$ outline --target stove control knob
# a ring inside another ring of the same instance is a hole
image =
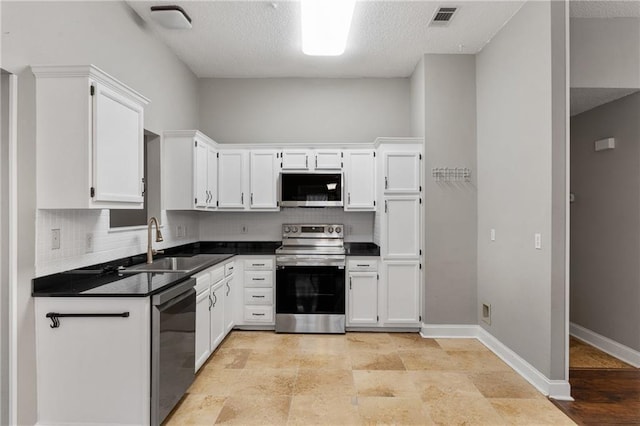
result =
[[[291,229],[289,226],[285,226],[284,228],[284,232],[287,233],[288,233],[292,230]]]
[[[341,227],[336,227],[335,229],[336,233],[339,233],[337,234],[341,233],[342,230]]]
[[[328,229],[328,233],[333,233],[334,229],[333,227],[329,227]]]
[[[294,233],[297,233],[298,231],[298,227],[294,226],[292,229],[293,234]]]

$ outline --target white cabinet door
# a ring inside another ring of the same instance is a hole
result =
[[[207,208],[209,196],[208,193],[208,162],[209,146],[196,140],[194,150],[194,162],[195,166],[194,175],[194,204],[196,208]]]
[[[416,326],[420,324],[420,265],[418,261],[390,261],[383,264],[385,265],[383,304],[384,308],[383,319],[383,324],[393,325]]]
[[[217,153],[215,149],[211,147],[208,147],[207,154],[207,208],[214,209],[217,205],[218,196],[217,193],[217,186],[218,164]]]
[[[419,193],[421,188],[420,177],[420,166],[421,154],[417,152],[388,152],[384,154],[385,188],[385,193]]]
[[[219,151],[218,156],[218,207],[221,209],[244,209],[245,204],[244,195],[244,159],[245,151]]]
[[[195,371],[197,372],[211,354],[211,346],[210,342],[211,334],[210,330],[211,324],[210,316],[211,300],[209,287],[196,296],[196,326],[195,361]]]
[[[225,283],[222,289],[224,293],[225,302],[224,305],[224,335],[228,334],[235,325],[234,320],[234,309],[235,293],[233,292],[237,291],[234,285],[234,276],[232,275],[225,279]]]
[[[378,287],[377,272],[350,272],[348,287],[349,289],[348,324],[353,325],[369,325],[378,323]]]
[[[252,151],[250,155],[250,208],[262,210],[278,210],[278,193],[277,186],[279,174],[279,169],[276,155],[276,151]]]
[[[375,180],[376,176],[375,169],[375,155],[373,150],[353,150],[346,153],[346,169],[345,173],[346,193],[346,197],[345,210],[375,210],[376,203],[375,198],[376,191]]]
[[[420,200],[419,196],[397,196],[385,198],[384,204],[384,226],[382,246],[383,252],[383,256],[387,259],[405,259],[410,258],[417,259],[420,255]]]
[[[315,159],[313,165],[316,170],[342,170],[342,152],[337,150],[316,150],[314,154]]]
[[[93,81],[94,92],[93,101],[93,187],[95,191],[94,201],[101,202],[143,203],[143,135],[144,127],[142,106],[102,84]]]
[[[211,296],[212,302],[210,319],[211,323],[211,352],[213,352],[225,337],[225,320],[224,313],[225,291],[224,281],[222,281],[211,288]]]
[[[285,150],[282,154],[282,170],[310,170],[310,151],[306,150]]]

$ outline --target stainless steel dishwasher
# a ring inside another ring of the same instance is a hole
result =
[[[195,318],[196,306],[195,279],[189,279],[160,293],[152,296],[151,331],[151,425],[160,425],[182,397],[194,380],[195,362]]]

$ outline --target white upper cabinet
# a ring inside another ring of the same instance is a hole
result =
[[[244,184],[245,182],[245,159],[247,152],[246,150],[220,150],[218,153],[218,209],[225,209],[243,210],[246,204]]]
[[[149,100],[92,65],[81,66],[33,66],[32,71],[36,78],[36,129],[37,207],[50,209],[97,208],[143,208],[144,145],[144,107]]]
[[[164,132],[162,147],[162,166],[164,195],[163,196],[163,207],[168,210],[208,210],[215,209],[217,200],[217,152],[215,148],[215,142],[200,132],[189,129],[189,131],[168,131]]]
[[[250,209],[263,210],[279,210],[278,195],[278,185],[279,171],[278,153],[274,150],[255,150],[250,152]]]
[[[315,170],[341,170],[343,165],[342,162],[342,152],[338,150],[316,150],[314,153],[314,166]]]
[[[342,170],[342,152],[339,150],[310,150],[298,149],[296,150],[286,150],[282,151],[282,170],[289,170],[307,171],[317,170],[319,171]]]
[[[420,166],[421,154],[417,152],[384,152],[384,193],[419,193],[421,189],[420,176]]]
[[[376,206],[376,188],[375,181],[376,177],[375,164],[375,150],[350,150],[345,152],[345,182],[346,188],[344,210],[369,211],[375,210]]]

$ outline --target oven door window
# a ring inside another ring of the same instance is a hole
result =
[[[276,312],[284,314],[345,314],[345,270],[338,267],[294,266],[281,267],[277,270],[276,291]]]

